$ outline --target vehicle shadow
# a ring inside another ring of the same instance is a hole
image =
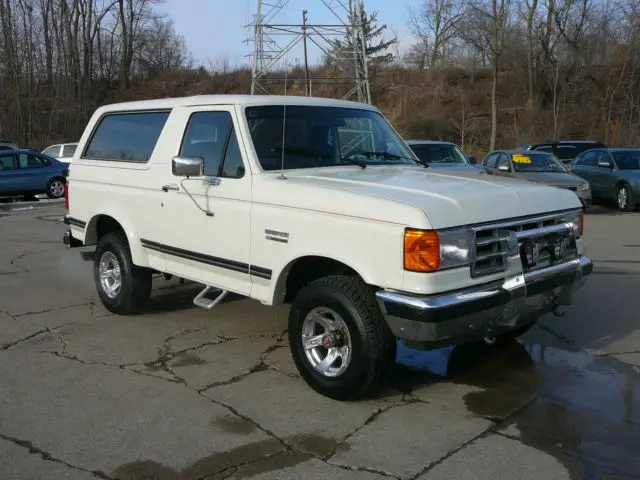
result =
[[[201,292],[205,286],[197,283],[185,281],[184,283],[180,283],[173,281],[168,285],[162,285],[162,283],[168,283],[163,279],[157,279],[156,282],[161,282],[153,289],[149,304],[144,313],[149,314],[168,313],[182,311],[186,311],[200,308],[193,303],[194,298]],[[230,293],[218,304],[221,305],[245,299],[246,297],[236,294]]]

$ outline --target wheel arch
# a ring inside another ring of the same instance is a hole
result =
[[[281,269],[275,282],[272,294],[272,305],[278,305],[292,301],[299,290],[311,282],[320,278],[331,275],[343,275],[357,277],[366,282],[366,278],[364,274],[342,259],[338,259],[324,255],[319,255],[309,254],[291,260]]]
[[[148,263],[143,249],[138,239],[137,233],[125,219],[123,222],[123,217],[107,213],[98,213],[93,216],[86,225],[85,229],[84,246],[96,245],[100,238],[107,233],[116,231],[120,231],[124,233],[128,242],[134,264],[144,266]]]

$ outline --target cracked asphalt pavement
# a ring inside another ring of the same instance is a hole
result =
[[[238,478],[371,479],[517,479],[640,478],[640,245],[637,238],[640,213],[622,215],[600,206],[586,216],[586,248],[596,263],[595,272],[564,317],[547,316],[522,339],[497,346],[468,346],[421,352],[399,346],[397,372],[375,396],[355,403],[340,403],[317,395],[300,379],[290,357],[286,337],[288,307],[270,308],[248,299],[232,297],[209,312],[191,304],[200,286],[157,278],[149,313],[125,318],[109,314],[98,301],[92,279],[91,255],[85,249],[66,250],[61,242],[63,206],[45,203],[26,209],[0,208],[0,478],[4,480],[61,479],[181,480]]]

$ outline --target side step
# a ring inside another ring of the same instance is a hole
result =
[[[214,307],[222,301],[226,297],[229,292],[225,290],[220,289],[216,287],[207,286],[194,298],[193,303],[197,306],[206,309],[210,309]],[[214,298],[208,298],[207,294],[218,293]]]

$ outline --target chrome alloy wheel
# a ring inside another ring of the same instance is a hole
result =
[[[617,196],[618,203],[618,207],[623,210],[626,209],[628,202],[628,193],[626,188],[625,187],[621,187],[618,192],[618,198]]]
[[[120,265],[116,256],[110,251],[105,251],[101,257],[99,263],[99,276],[102,290],[108,298],[113,299],[119,294],[122,284]]]
[[[49,190],[52,196],[58,198],[63,196],[65,192],[65,183],[60,180],[53,180],[50,185]]]
[[[352,353],[352,344],[348,328],[341,316],[331,309],[323,307],[318,307],[311,310],[304,319],[302,327],[302,342],[306,357],[313,368],[325,377],[337,377],[344,373],[350,364]]]

